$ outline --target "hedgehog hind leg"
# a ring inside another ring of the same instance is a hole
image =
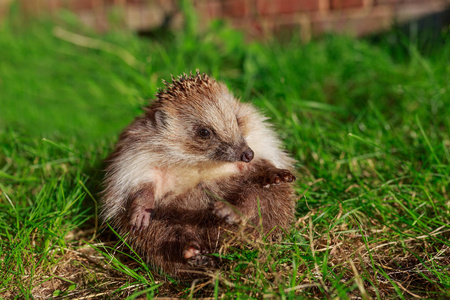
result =
[[[210,256],[211,248],[208,240],[204,238],[204,234],[205,228],[199,225],[176,224],[176,222],[162,221],[156,219],[152,221],[147,229],[143,231],[134,233],[130,232],[134,241],[132,247],[138,249],[138,253],[143,256],[150,265],[168,275],[180,279],[198,277],[198,272],[216,265],[214,257]]]

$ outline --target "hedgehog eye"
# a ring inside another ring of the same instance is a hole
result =
[[[212,132],[208,129],[204,127],[201,127],[197,129],[197,135],[201,137],[201,138],[205,138],[205,139],[210,137],[211,133]]]

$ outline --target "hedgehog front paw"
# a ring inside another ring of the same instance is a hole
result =
[[[271,169],[263,176],[262,185],[267,188],[271,185],[276,185],[280,184],[284,182],[288,183],[292,182],[296,180],[295,176],[288,170],[284,169]]]
[[[148,227],[150,222],[151,216],[151,214],[153,210],[152,208],[147,208],[143,206],[139,205],[133,205],[131,209],[130,221],[129,224],[131,227],[131,231],[139,231]]]
[[[227,223],[231,225],[237,224],[241,221],[240,217],[235,211],[231,205],[231,204],[220,201],[217,201],[212,204],[212,213],[218,217],[222,219]]]
[[[213,258],[209,256],[206,256],[207,252],[206,250],[202,248],[198,242],[194,241],[189,241],[185,246],[183,252],[183,258],[186,259],[188,264],[195,267],[211,267],[215,266]]]

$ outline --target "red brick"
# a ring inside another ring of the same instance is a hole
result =
[[[97,0],[71,0],[69,5],[67,6],[72,10],[89,10],[95,8],[99,3],[99,1]]]
[[[317,10],[319,9],[319,1],[317,0],[276,0],[275,3],[276,9],[276,13],[292,13]]]
[[[320,12],[321,11],[328,11],[330,7],[330,5],[329,0],[318,0],[318,4]]]
[[[345,32],[357,36],[361,36],[373,32],[375,32],[387,29],[391,26],[393,14],[392,10],[386,6],[382,6],[380,7],[375,7],[369,11],[356,11],[351,13],[343,14],[340,12],[335,12],[334,14],[317,16],[312,20],[312,29],[314,34],[317,34],[325,32]]]
[[[320,5],[319,0],[257,0],[257,9],[258,13],[262,15],[281,14],[285,14],[303,12],[314,11],[320,9]]]
[[[339,9],[353,7],[362,7],[363,5],[363,0],[331,0],[331,9]]]
[[[375,0],[375,5],[386,4],[394,4],[402,2],[402,0]]]
[[[222,17],[223,15],[222,6],[220,2],[216,1],[206,1],[196,4],[196,7],[199,13],[203,16],[209,18],[215,18]]]
[[[230,0],[228,1],[224,1],[223,4],[223,12],[225,16],[238,17],[244,17],[248,15],[249,11],[248,4],[247,6],[247,1],[243,0]]]
[[[142,0],[125,0],[126,4],[131,4],[135,5],[148,4],[149,2],[150,1]]]
[[[125,5],[126,1],[127,0],[108,0],[108,2],[112,2],[114,5],[123,6]]]
[[[275,13],[275,4],[273,0],[257,0],[256,6],[257,12],[260,15],[267,15]]]
[[[257,18],[249,17],[247,18],[235,18],[231,20],[231,23],[234,28],[239,30],[243,32],[245,34],[246,38],[253,39],[257,38],[260,39],[267,35],[264,27],[261,23],[261,18]]]

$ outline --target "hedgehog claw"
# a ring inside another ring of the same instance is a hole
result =
[[[210,267],[214,266],[214,262],[212,257],[205,255],[208,253],[207,250],[201,247],[200,244],[195,241],[191,241],[186,244],[186,245],[183,252],[183,256],[187,261],[188,264],[195,267]]]
[[[185,246],[183,252],[183,257],[186,259],[190,259],[198,255],[200,255],[201,251],[201,246],[195,241],[189,241]]]
[[[130,225],[135,228],[131,230],[135,233],[137,229],[140,233],[141,230],[146,228],[149,226],[151,218],[151,214],[153,210],[152,208],[145,208],[144,206],[136,205],[132,210],[132,212],[130,218]]]
[[[290,183],[296,180],[295,176],[288,170],[284,169],[270,169],[267,173],[263,178],[263,180],[262,184],[264,188],[267,188],[271,186],[269,185],[277,185],[283,183]]]

